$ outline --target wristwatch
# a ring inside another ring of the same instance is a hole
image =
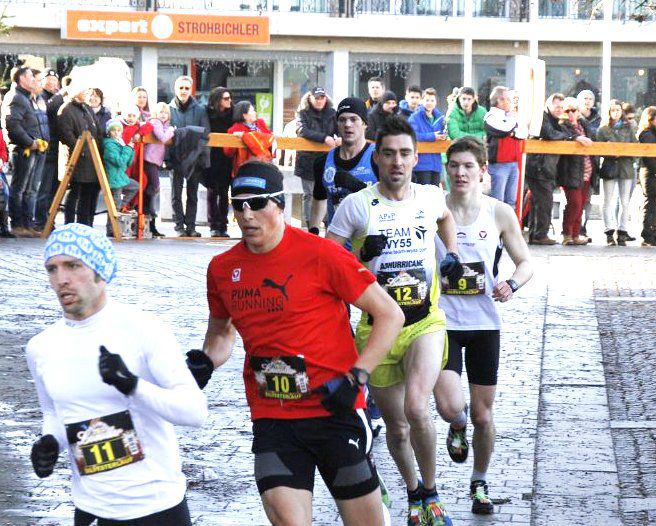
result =
[[[349,371],[353,377],[356,383],[360,386],[364,386],[368,382],[370,375],[366,370],[361,368],[353,367]]]
[[[513,293],[514,293],[520,288],[516,281],[512,279],[509,279],[505,281],[510,287]]]

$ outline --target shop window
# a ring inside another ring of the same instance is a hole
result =
[[[179,76],[188,74],[188,69],[186,65],[182,64],[158,64],[157,91],[157,101],[170,102],[174,96],[174,85],[175,81]]]
[[[300,64],[298,65],[284,65],[284,72],[283,115],[283,125],[286,125],[296,117],[296,112],[302,97],[315,86],[321,86],[327,89],[326,83],[325,66],[316,64]],[[332,101],[335,108],[339,101]],[[332,94],[328,93],[329,96],[332,100]]]

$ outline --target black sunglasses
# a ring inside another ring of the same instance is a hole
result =
[[[575,109],[568,109],[564,111],[567,113],[575,113],[579,110]]]
[[[251,211],[257,211],[266,207],[269,200],[274,198],[283,194],[283,191],[245,198],[235,197],[232,198],[232,204],[235,211],[242,212],[246,204]]]

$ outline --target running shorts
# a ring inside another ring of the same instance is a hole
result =
[[[469,383],[479,385],[493,386],[497,384],[500,350],[500,330],[474,330],[470,331],[448,330],[449,351],[449,359],[444,369],[451,370],[461,375],[463,362],[461,349],[465,349],[465,362]]]
[[[372,433],[362,408],[346,415],[299,419],[258,419],[253,422],[253,440],[252,451],[255,455],[255,477],[260,494],[270,489],[282,486],[313,492],[315,469],[318,469],[333,498],[340,500],[348,500],[367,495],[379,487],[377,472],[369,454],[372,442]]]
[[[431,307],[428,316],[417,322],[402,329],[388,354],[374,370],[369,379],[369,384],[374,387],[386,388],[404,381],[403,359],[410,345],[421,335],[443,331],[446,327],[444,319],[440,310]],[[372,326],[361,322],[356,329],[355,343],[360,353],[363,349],[371,332]],[[442,367],[443,369],[448,360],[448,341],[445,336],[443,352]]]
[[[135,519],[123,520],[116,520],[96,517],[96,516],[76,508],[74,514],[74,526],[89,526],[97,519],[97,526],[191,526],[191,519],[187,504],[186,497],[180,503],[172,508],[143,517]]]

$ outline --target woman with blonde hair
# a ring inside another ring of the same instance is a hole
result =
[[[145,122],[149,120],[151,115],[151,112],[149,104],[149,98],[148,93],[145,87],[141,86],[137,86],[133,88],[131,93],[132,97],[131,103],[136,105],[140,111],[140,121]]]
[[[639,180],[645,199],[643,207],[643,228],[641,234],[643,239],[642,246],[656,246],[656,158],[652,157],[642,157],[638,174]],[[656,144],[656,106],[649,106],[643,110],[638,128],[638,139],[640,143]]]
[[[604,197],[603,206],[603,215],[607,245],[612,246],[616,245],[625,246],[629,238],[627,230],[629,215],[629,204],[634,177],[634,157],[615,157],[605,156],[600,169],[600,176],[602,180]],[[597,140],[604,142],[616,142],[633,143],[637,142],[635,123],[627,120],[622,107],[622,101],[613,98],[609,104],[609,108],[597,133]],[[616,207],[618,190],[621,209],[619,219]]]

